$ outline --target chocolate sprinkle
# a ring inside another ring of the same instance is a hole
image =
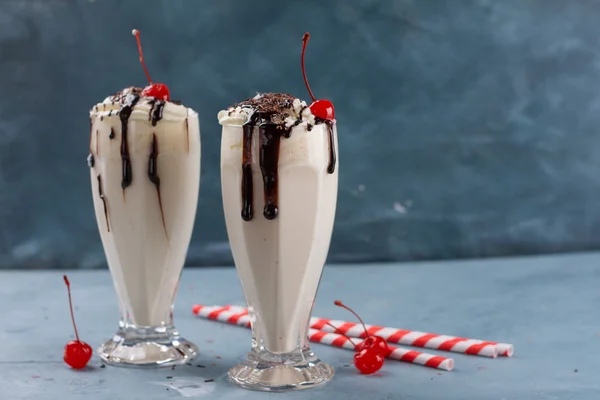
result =
[[[291,110],[293,106],[293,101],[297,98],[288,94],[274,93],[267,93],[263,94],[258,94],[253,98],[249,98],[230,107],[237,108],[235,107],[250,108],[256,113],[260,114],[262,118],[268,119],[272,121],[279,119],[284,120],[288,115],[287,111]]]
[[[144,89],[137,87],[129,87],[112,95],[109,98],[112,104],[119,103],[125,103],[129,94],[137,95],[137,96],[141,97],[142,91]]]

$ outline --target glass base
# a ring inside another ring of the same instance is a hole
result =
[[[229,370],[228,375],[230,380],[247,389],[263,391],[284,391],[299,390],[317,387],[329,381],[334,376],[334,368],[318,359],[310,349],[300,350],[284,354],[276,354],[265,351],[260,351],[253,349],[245,361]]]
[[[181,337],[175,328],[166,326],[154,327],[139,327],[128,325],[119,329],[113,338],[99,347],[97,351],[104,362],[111,365],[117,366],[150,367],[169,366],[183,364],[190,361],[196,357],[198,350],[196,345]]]

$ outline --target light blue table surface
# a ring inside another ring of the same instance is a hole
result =
[[[600,253],[506,259],[374,265],[327,266],[323,276],[314,315],[350,320],[349,313],[332,305],[335,299],[341,299],[356,309],[368,323],[513,343],[516,349],[514,358],[489,359],[450,353],[456,362],[455,371],[445,372],[394,361],[387,361],[379,376],[360,376],[351,365],[352,352],[316,344],[313,348],[319,356],[337,369],[334,379],[325,387],[281,395],[247,391],[230,384],[225,378],[228,368],[238,362],[250,345],[250,332],[244,328],[196,319],[190,312],[193,303],[218,304],[243,303],[243,295],[234,269],[185,269],[176,306],[175,322],[182,334],[199,345],[201,353],[193,365],[168,369],[147,370],[105,367],[95,355],[88,370],[72,371],[62,361],[63,346],[73,337],[65,288],[60,271],[0,272],[0,315],[3,322],[0,331],[0,400],[34,399],[143,400],[192,398],[238,399],[286,398],[305,399],[372,399],[521,400],[600,400]],[[117,304],[108,271],[69,271],[81,338],[95,347],[116,332]],[[205,384],[204,379],[216,380]]]

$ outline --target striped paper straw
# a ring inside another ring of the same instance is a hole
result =
[[[373,335],[377,334],[390,343],[440,350],[479,356],[495,358],[497,356],[511,357],[514,353],[514,346],[510,344],[444,335],[371,325],[366,325],[369,335]],[[351,337],[364,338],[366,335],[361,324],[357,323],[313,317],[311,320],[311,328],[328,332],[340,332]],[[242,313],[247,312],[245,307],[237,306],[227,306],[229,310],[234,310],[238,313]],[[327,323],[334,325],[339,330],[335,330],[330,326]]]
[[[454,361],[453,359],[390,345],[388,347],[391,351],[388,358],[400,361],[424,366],[447,371],[451,371],[454,367]],[[245,309],[241,309],[235,306],[213,306],[209,307],[200,305],[194,305],[193,310],[194,314],[207,319],[219,321],[246,327],[250,327],[250,317]],[[347,337],[339,334],[312,329],[309,329],[309,340],[314,342],[355,351],[355,347]],[[362,343],[363,339],[354,339],[356,345]]]
[[[373,325],[366,325],[367,331],[369,335],[376,335],[380,336],[390,343],[394,343],[412,346],[460,353],[479,356],[495,358],[499,355],[509,357],[513,356],[514,350],[513,345],[501,343],[436,334],[417,331],[385,327]],[[351,337],[365,338],[366,334],[363,327],[360,323],[354,323],[338,320],[332,320],[320,318],[311,318],[311,328],[331,332],[335,331],[331,326],[327,325],[329,323],[338,328],[338,331]]]

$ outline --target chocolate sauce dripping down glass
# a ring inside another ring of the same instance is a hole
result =
[[[265,204],[263,214],[266,219],[271,220],[276,219],[278,212],[278,165],[281,136],[286,135],[289,130],[278,124],[274,124],[270,122],[265,122],[259,126],[259,150],[260,148],[259,161],[263,179]]]
[[[93,168],[95,164],[95,161],[92,148],[93,128],[92,118],[90,118],[90,137],[89,150],[89,154],[86,160],[87,164],[89,168]],[[96,135],[96,154],[98,151],[98,138]]]
[[[278,165],[281,137],[289,138],[291,134],[291,129],[287,129],[283,125],[272,123],[268,115],[265,116],[255,113],[247,123],[243,125],[242,176],[242,219],[249,222],[253,216],[253,198],[252,155],[252,137],[253,131],[259,119],[261,120],[259,127],[259,162],[263,179],[265,205],[263,212],[264,217],[269,220],[275,219],[278,214]]]
[[[327,125],[328,131],[329,153],[329,158],[327,170],[328,174],[332,174],[335,172],[336,158],[335,140],[334,137],[333,128],[334,122],[331,120],[327,120],[319,118],[315,118],[315,123],[322,123]],[[314,128],[311,124],[307,125],[307,130],[310,131]]]
[[[264,218],[272,220],[278,217],[278,171],[279,155],[281,138],[290,138],[293,127],[302,123],[301,118],[290,128],[271,122],[271,114],[255,112],[243,126],[242,155],[242,180],[241,184],[242,204],[241,216],[243,220],[250,221],[253,217],[253,189],[252,164],[252,133],[259,120],[259,161],[263,179],[265,206],[263,212]],[[334,121],[316,118],[316,123],[326,124],[328,129],[329,157],[327,169],[327,174],[334,174],[336,166],[336,156],[335,139],[333,129]],[[311,131],[313,126],[307,124],[307,130]]]
[[[163,112],[165,105],[165,101],[157,100],[151,111],[151,118],[152,126],[156,126],[159,121],[163,118]]]
[[[110,133],[109,135],[109,139],[111,139],[111,140],[115,138],[115,133],[113,128],[111,127]]]
[[[148,100],[148,104],[150,105],[150,110],[148,116],[148,121],[150,121],[152,120],[152,116],[153,112],[157,99],[155,98],[150,98],[152,99]]]
[[[189,136],[189,127],[188,118],[186,118],[185,121],[186,142],[186,151],[188,154],[190,149]]]
[[[252,165],[252,135],[258,116],[259,115],[253,114],[248,122],[247,122],[242,126],[243,132],[242,167],[242,181],[241,185],[242,205],[241,218],[246,221],[250,221],[253,216],[253,188]]]
[[[328,174],[332,174],[335,172],[336,162],[336,153],[334,136],[333,127],[334,122],[330,120],[325,120],[324,123],[328,126],[329,149],[329,162],[327,170]]]
[[[93,128],[93,124],[91,116],[90,118],[90,129],[89,148],[89,154],[87,158],[87,163],[90,168],[94,167],[93,166],[93,153],[92,148]],[[90,167],[90,156],[92,161],[91,164],[92,164]]]
[[[158,153],[158,146],[157,141],[156,134],[153,134],[152,142],[151,147],[151,152],[149,157],[148,168],[148,176],[151,182],[155,185],[157,193],[162,222],[165,235],[168,239],[162,203],[160,187],[160,180],[157,169],[158,167],[157,161]]]
[[[128,121],[135,105],[140,100],[140,96],[136,94],[128,94],[126,99],[123,105],[119,111],[119,115],[121,122],[121,149],[120,149],[122,161],[122,188],[124,189],[130,185],[132,181],[132,170],[128,142]]]
[[[105,196],[103,192],[102,182],[101,175],[97,175],[98,187],[98,193],[103,203],[103,205],[105,217],[107,227],[107,231],[110,232],[110,226],[109,222],[107,205]]]

